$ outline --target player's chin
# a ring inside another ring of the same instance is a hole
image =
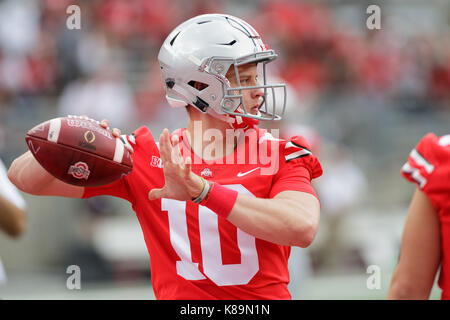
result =
[[[251,108],[249,113],[252,115],[259,115],[259,107],[255,107]]]
[[[246,109],[246,113],[252,115],[258,115],[259,107],[257,106],[253,106],[255,107],[248,108]]]
[[[250,108],[246,108],[245,113],[244,110],[241,105],[240,107],[239,105],[238,111],[244,114],[254,115],[258,115],[259,113],[259,106],[255,106]]]

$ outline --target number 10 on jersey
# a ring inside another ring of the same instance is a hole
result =
[[[199,262],[192,262],[192,257],[190,244],[187,227],[186,206],[186,202],[163,198],[161,206],[163,211],[167,211],[168,215],[170,234],[170,241],[175,251],[181,260],[176,261],[176,266],[177,274],[188,280],[200,280],[208,278],[219,286],[247,284],[259,270],[258,256],[255,243],[255,238],[239,229],[237,229],[237,245],[241,254],[241,263],[237,264],[222,264],[222,257],[221,244],[218,226],[218,215],[207,208],[202,206],[197,207],[199,211],[198,217],[202,258],[203,274],[199,269]],[[246,188],[241,185],[227,185],[226,187],[237,191],[243,194],[252,195]]]

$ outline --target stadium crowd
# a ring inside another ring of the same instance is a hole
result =
[[[136,121],[152,122],[167,110],[164,98],[156,56],[161,43],[173,26],[190,17],[201,13],[226,11],[239,4],[198,0],[189,2],[189,7],[183,0],[78,1],[81,11],[81,30],[68,30],[64,25],[69,14],[65,11],[72,2],[48,0],[35,2],[5,0],[0,3],[0,103],[2,111],[2,129],[8,128],[7,116],[18,116],[24,121],[36,119],[39,109],[45,105],[52,114],[69,112],[88,113],[94,117],[109,116],[115,126],[133,127]],[[254,1],[251,10],[244,10],[244,18],[250,21],[263,36],[268,44],[279,52],[280,58],[273,72],[290,84],[299,96],[301,101],[313,99],[334,91],[356,92],[399,100],[398,106],[409,109],[450,109],[450,43],[447,37],[420,34],[406,37],[386,29],[375,31],[365,28],[365,11],[361,10],[359,28],[342,26],[333,15],[332,7],[322,4],[282,0],[284,1]]]

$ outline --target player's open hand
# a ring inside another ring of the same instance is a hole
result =
[[[191,158],[187,156],[184,160],[179,147],[179,138],[176,134],[172,136],[172,140],[171,142],[168,129],[164,129],[159,139],[160,151],[163,166],[165,181],[164,187],[160,189],[152,189],[149,193],[149,199],[154,200],[160,198],[165,198],[183,201],[191,200],[199,195],[202,191],[203,187],[203,183],[200,177],[191,171]]]

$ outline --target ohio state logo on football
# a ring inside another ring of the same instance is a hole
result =
[[[83,162],[79,161],[81,162],[78,162],[73,165],[71,165],[68,171],[68,174],[71,174],[74,178],[81,179],[88,179],[90,172],[87,164]]]

